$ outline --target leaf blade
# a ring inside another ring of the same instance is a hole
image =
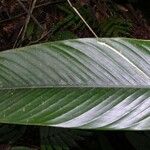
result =
[[[149,41],[144,41],[135,40],[114,38],[116,39],[101,39],[98,41],[95,39],[83,39],[69,40],[50,43],[41,44],[4,52],[0,52],[0,123],[7,123],[40,125],[70,128],[91,129],[111,130],[110,129],[118,130],[122,129],[127,130],[146,130],[150,129],[150,74],[150,54],[149,56],[150,46]]]

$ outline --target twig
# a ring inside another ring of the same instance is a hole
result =
[[[27,28],[30,21],[31,16],[33,11],[35,7],[35,5],[37,0],[33,0],[32,4],[27,17],[26,22],[24,26],[24,29],[22,33],[21,41],[23,41],[23,39],[24,39]]]
[[[86,25],[88,28],[97,39],[98,39],[98,36],[96,34],[88,24],[85,20],[80,14],[78,11],[72,4],[69,0],[67,0],[70,6],[71,6],[81,19]],[[42,35],[39,39],[30,43],[30,44],[34,44],[39,42],[40,41],[45,37],[53,31],[51,30],[49,30],[46,34]]]
[[[57,0],[59,1],[55,0],[54,2],[52,1],[41,4],[40,4],[34,7],[37,8],[42,7],[43,6],[55,4],[65,2],[67,0]]]
[[[26,8],[21,1],[21,4],[19,0],[17,0],[20,5],[21,5],[25,12],[22,13],[12,17],[13,18],[9,18],[4,20],[0,20],[0,24],[5,22],[13,20],[18,18],[29,13],[27,8]],[[52,2],[48,2],[41,4],[36,5],[34,9],[35,9],[45,6],[54,4],[61,3],[67,0],[61,0],[63,1],[60,1],[56,2],[58,1]],[[36,24],[42,29],[44,28],[39,24],[39,23],[35,17],[31,14],[31,17]]]
[[[18,35],[16,40],[15,41],[14,46],[13,44],[13,48],[16,48],[18,43],[19,38],[23,30],[23,27],[21,27],[21,28]]]
[[[38,39],[35,41],[30,42],[30,44],[35,44],[39,42],[52,32],[52,30],[49,30],[48,32],[43,35]]]
[[[0,25],[1,24],[5,22],[11,21],[15,19],[19,18],[26,14],[27,13],[22,13],[20,14],[7,19],[3,20],[0,21]]]
[[[28,15],[28,17],[29,15],[32,19],[39,27],[40,28],[43,30],[43,28],[39,23],[35,17],[34,17],[32,13],[29,12],[29,11],[20,0],[17,0],[17,1],[24,10]],[[35,7],[35,6],[34,5],[34,7]],[[33,9],[34,9],[34,8],[33,7]]]
[[[72,4],[70,0],[67,0],[69,4],[76,13],[81,19],[92,33],[98,40],[98,36],[97,35],[89,25],[86,21],[81,15],[78,11]]]

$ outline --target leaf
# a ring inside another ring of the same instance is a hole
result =
[[[60,40],[69,39],[67,38],[72,39],[77,38],[77,36],[73,33],[69,31],[64,31],[62,32],[57,32],[53,37],[53,39],[58,40]]]
[[[107,138],[107,137],[102,134],[100,134],[99,137],[99,142],[97,143],[100,143],[101,147],[102,150],[107,150],[105,149],[110,150],[114,150],[113,147],[112,147],[110,142]]]
[[[17,126],[13,125],[1,124],[0,127],[0,143],[11,144],[16,142],[16,141],[22,137],[26,129],[26,126]]]
[[[31,39],[34,32],[35,24],[32,22],[31,21],[28,25],[26,32],[26,37],[29,39]]]
[[[83,141],[85,137],[91,136],[91,132],[87,131],[88,132],[84,131],[69,129],[56,128],[44,127],[40,127],[41,146],[41,150],[52,149],[52,150],[55,149],[69,150],[73,147],[77,149],[81,149],[79,145],[78,146],[78,141]]]
[[[149,150],[150,148],[150,142],[149,144],[150,138],[150,132],[146,131],[148,132],[127,132],[126,135],[131,144],[135,147],[136,150]]]
[[[38,149],[28,148],[30,147],[19,146],[15,146],[17,147],[13,147],[9,150],[36,150]]]
[[[106,35],[104,36],[107,37],[105,36],[109,37],[113,37],[124,36],[124,37],[127,36],[129,37],[130,35],[130,31],[132,27],[132,24],[129,20],[128,23],[125,19],[113,17],[111,17],[101,22],[100,27],[102,31],[102,36]]]
[[[35,45],[23,48],[8,51],[0,53],[0,123],[6,123],[25,124],[51,126],[68,128],[95,129],[108,130],[112,129],[116,130],[120,129],[133,130],[150,130],[150,55],[150,42],[142,40],[121,39],[117,38],[111,39],[100,39],[99,41],[90,38],[88,39],[83,39],[69,40],[43,44]]]

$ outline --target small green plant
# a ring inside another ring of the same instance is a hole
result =
[[[56,32],[62,28],[66,30],[66,29],[70,28],[74,30],[80,30],[82,31],[86,26],[79,16],[71,9],[73,8],[68,7],[68,4],[64,4],[66,5],[57,5],[58,9],[64,13],[65,15],[64,19],[56,24],[54,25],[53,32]],[[84,6],[78,5],[78,9],[81,14],[87,22],[91,26],[98,29],[97,26],[98,28],[98,23],[96,19],[94,19],[90,9],[88,7]]]
[[[53,128],[45,127],[41,127],[40,129],[41,145],[41,150],[48,150],[46,149],[55,150],[70,150],[71,147],[76,147],[74,148],[80,149],[80,146],[78,145],[78,141],[83,141],[85,137],[87,137],[91,135],[92,134],[88,131],[74,130],[69,129]]]
[[[130,37],[130,32],[132,27],[132,23],[128,20],[127,22],[125,19],[121,18],[113,17],[111,17],[107,19],[101,23],[100,24],[101,32],[101,36],[104,37],[104,36],[107,37],[121,37],[119,36],[126,37]]]

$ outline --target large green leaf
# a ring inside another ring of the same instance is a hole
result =
[[[114,38],[116,39],[101,39],[98,41],[95,39],[80,39],[63,41],[36,45],[18,49],[6,51],[0,53],[0,122],[4,123],[29,124],[34,125],[41,125],[72,128],[93,129],[109,129],[150,130],[150,46],[150,41],[125,39]]]

